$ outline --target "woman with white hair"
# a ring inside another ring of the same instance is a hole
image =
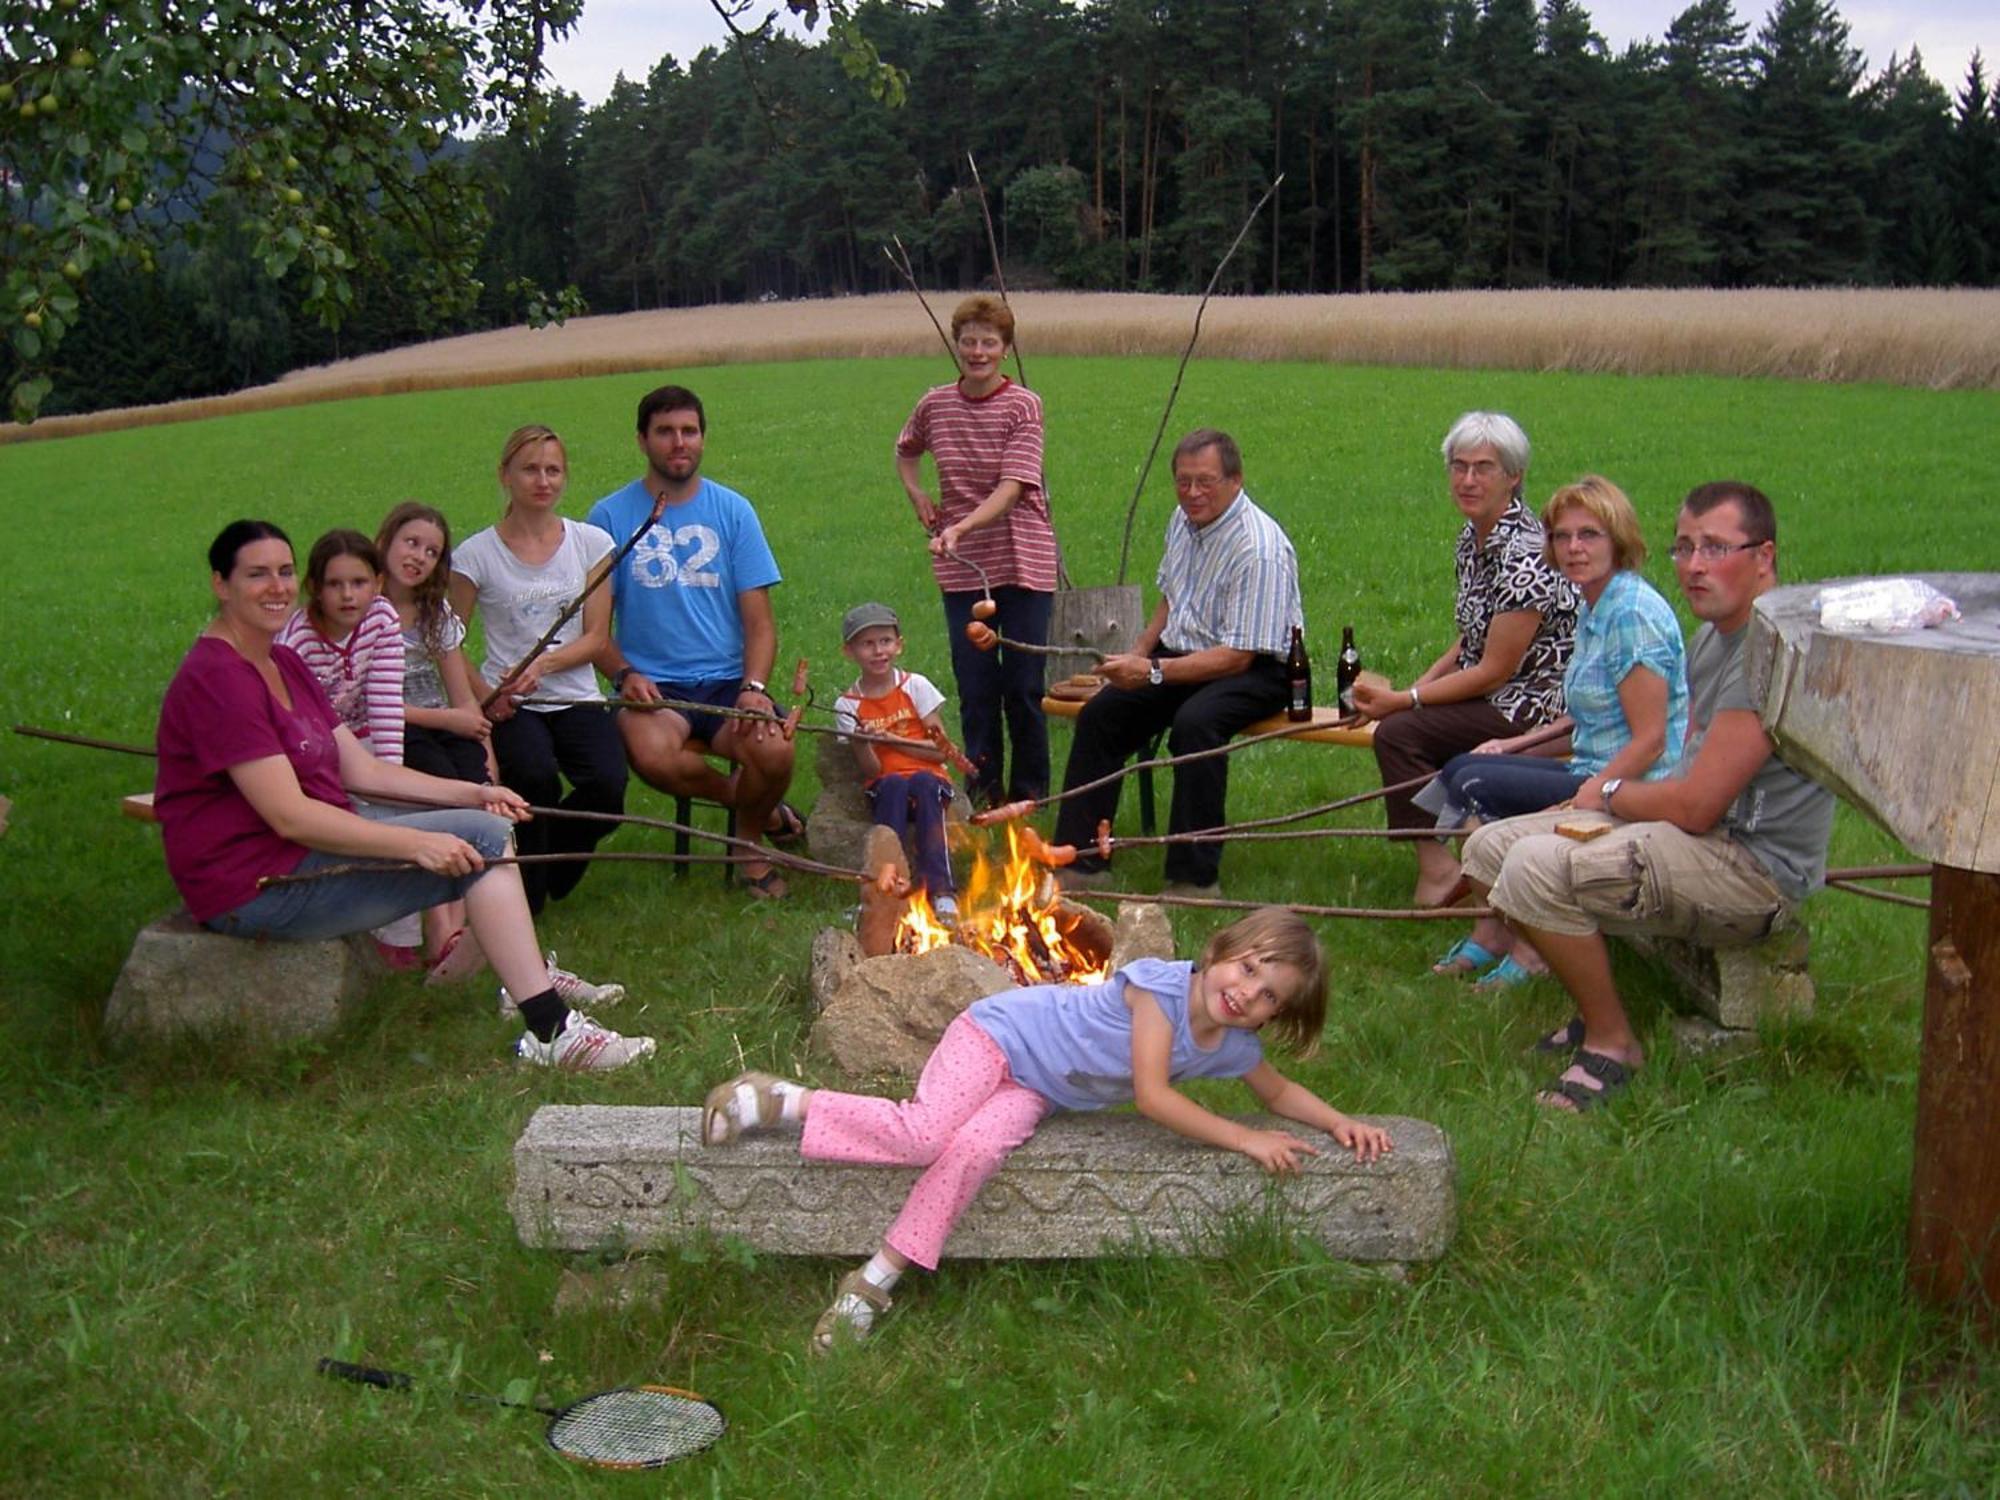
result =
[[[1552,720],[1563,711],[1563,675],[1569,658],[1581,600],[1574,586],[1546,562],[1543,526],[1520,499],[1531,447],[1521,426],[1505,414],[1473,411],[1455,421],[1442,444],[1452,499],[1466,520],[1456,544],[1455,639],[1406,689],[1359,682],[1353,691],[1357,711],[1378,722],[1373,745],[1385,786],[1436,772],[1449,759],[1493,739],[1514,737]],[[1444,841],[1413,841],[1419,869],[1413,901],[1421,907],[1447,902],[1459,881],[1458,861]],[[1433,828],[1434,820],[1404,791],[1384,799],[1391,829]]]

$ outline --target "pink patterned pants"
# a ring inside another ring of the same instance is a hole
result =
[[[950,1023],[921,1072],[914,1096],[908,1102],[815,1089],[805,1120],[800,1153],[809,1159],[926,1167],[884,1240],[890,1247],[927,1270],[935,1270],[945,1242],[958,1217],[1013,1150],[1029,1138],[1050,1106],[1045,1097],[1014,1082],[999,1046],[966,1014]]]

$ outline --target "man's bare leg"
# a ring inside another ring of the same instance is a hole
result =
[[[692,727],[681,713],[668,710],[648,713],[628,711],[619,715],[620,732],[631,767],[647,784],[672,795],[688,795],[727,805],[732,801],[729,781],[702,756],[686,748]]]
[[[795,747],[771,724],[726,723],[714,742],[715,751],[736,762],[733,790],[726,797],[735,808],[737,836],[750,844],[762,846],[766,840],[769,820],[789,787],[793,771]],[[769,861],[753,853],[742,854],[742,873],[747,880],[762,881],[773,869]]]

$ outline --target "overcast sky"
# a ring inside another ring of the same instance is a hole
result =
[[[665,54],[687,62],[704,47],[724,43],[728,33],[707,0],[586,0],[580,23],[570,38],[552,50],[547,61],[555,82],[594,105],[603,101],[620,70],[641,83]],[[1989,56],[2000,54],[2000,19],[1992,0],[1933,0],[1904,4],[1863,4],[1852,1],[1838,6],[1871,70],[1879,69],[1893,52],[1906,55],[1913,44],[1920,47],[1928,72],[1955,93],[1974,48],[1984,46]],[[1691,0],[1583,0],[1596,28],[1616,52],[1632,41],[1657,36]],[[1737,14],[1755,30],[1769,10],[1768,0],[1736,0]],[[753,16],[772,8],[776,0],[757,0]]]

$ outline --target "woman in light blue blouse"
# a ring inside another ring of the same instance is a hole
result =
[[[1571,802],[1579,808],[1600,809],[1605,785],[1622,779],[1658,779],[1675,773],[1688,723],[1683,637],[1671,606],[1638,572],[1646,552],[1632,503],[1615,484],[1591,474],[1556,491],[1542,512],[1546,560],[1580,589],[1585,601],[1564,681],[1565,713],[1552,727],[1568,727],[1569,734],[1519,754],[1520,737],[1492,740],[1446,763],[1428,800],[1437,799],[1440,827],[1456,829]],[[1481,976],[1477,988],[1498,988],[1521,982],[1540,967],[1539,959],[1496,917],[1483,920],[1433,967],[1440,974]]]

